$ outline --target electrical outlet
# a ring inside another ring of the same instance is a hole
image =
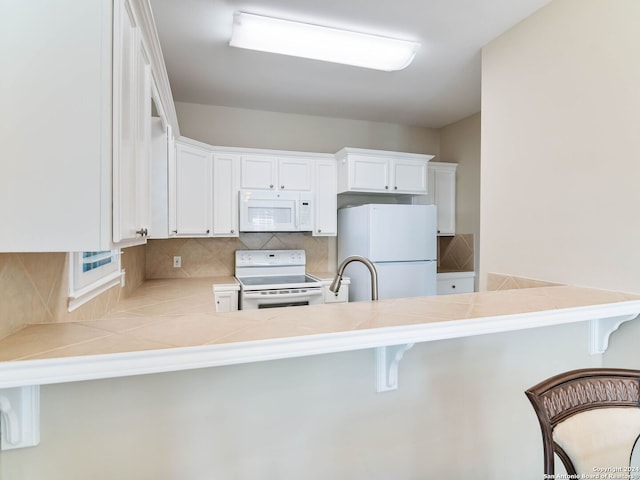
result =
[[[174,256],[173,259],[173,267],[176,268],[181,268],[181,256]]]

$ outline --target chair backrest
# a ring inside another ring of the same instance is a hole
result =
[[[542,430],[545,479],[555,475],[554,454],[561,459],[568,474],[584,478],[588,476],[613,474],[621,478],[634,478],[631,465],[631,458],[640,433],[640,370],[591,368],[571,371],[554,376],[525,391],[536,413]],[[603,476],[599,478],[615,478]]]

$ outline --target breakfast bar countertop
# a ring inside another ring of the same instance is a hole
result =
[[[154,280],[145,281],[130,297],[123,300],[103,319],[81,322],[30,325],[0,340],[0,388],[43,384],[190,369],[413,343],[585,321],[605,321],[610,334],[623,321],[633,319],[640,311],[640,295],[571,286],[557,286],[414,298],[218,313],[214,312],[213,284],[230,284],[236,282],[233,277]]]

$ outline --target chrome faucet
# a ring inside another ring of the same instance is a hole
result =
[[[350,262],[357,261],[363,263],[369,270],[371,277],[371,300],[378,300],[378,287],[377,272],[372,262],[368,259],[362,256],[357,255],[353,255],[345,258],[339,267],[336,275],[329,288],[333,292],[337,295],[340,288],[345,268]]]

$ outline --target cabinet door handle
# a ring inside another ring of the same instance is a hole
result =
[[[135,233],[142,236],[147,236],[148,234],[148,230],[145,228],[141,228],[141,229],[136,231]]]
[[[394,186],[394,190],[397,190],[399,188],[396,186]]]
[[[270,189],[273,189],[274,187],[273,183],[272,185],[271,183],[269,186]]]
[[[210,233],[210,229],[207,229],[206,232],[206,234],[209,234]]]
[[[230,233],[233,233],[231,234],[235,233],[235,230],[234,229],[231,229]]]
[[[286,187],[283,185],[281,185],[280,188],[283,189]]]
[[[178,234],[178,230],[173,230],[172,233],[177,235]]]
[[[385,189],[387,189],[388,191],[389,187],[388,184],[387,186],[386,184]]]
[[[452,289],[455,289],[456,287],[455,283],[454,285],[451,286]]]

